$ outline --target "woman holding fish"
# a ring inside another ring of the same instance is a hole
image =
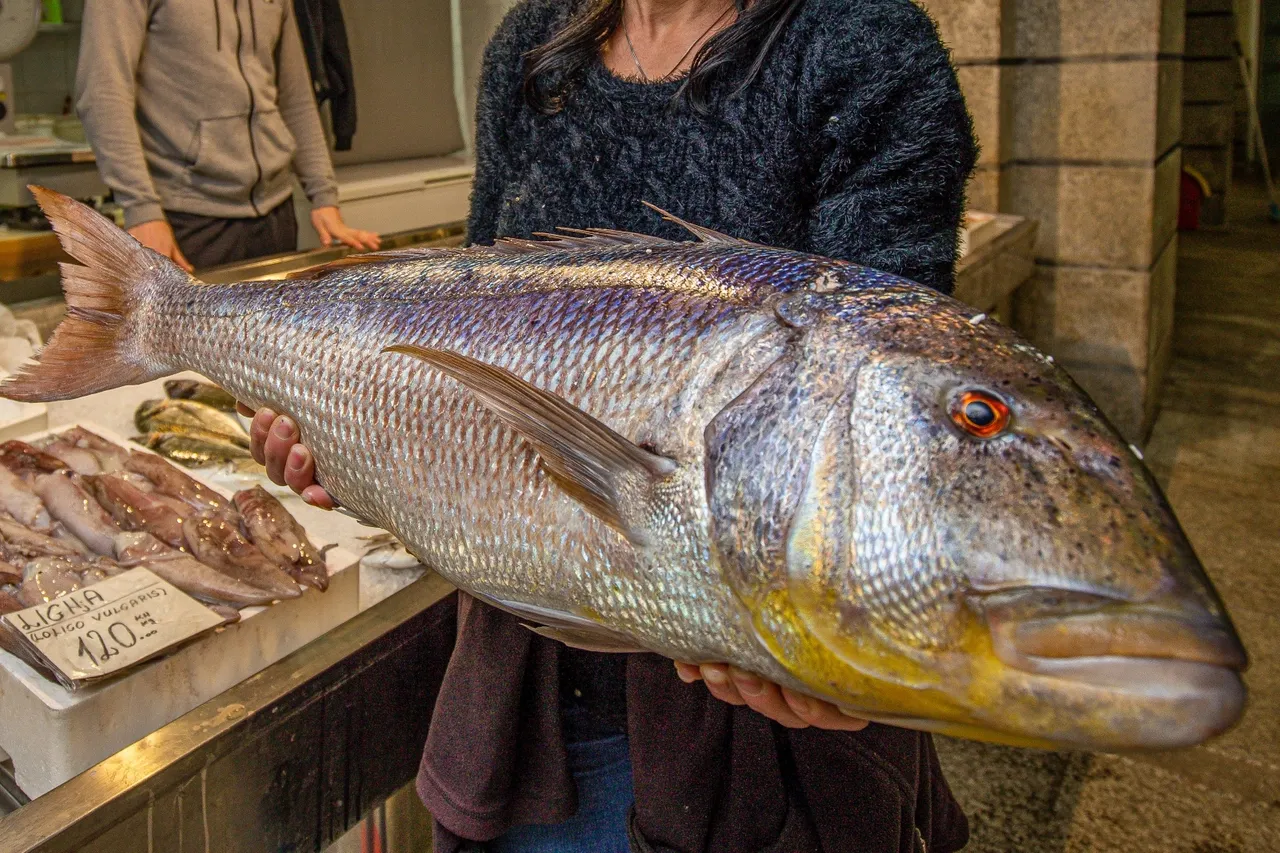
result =
[[[971,125],[948,58],[928,17],[908,0],[595,0],[524,0],[511,11],[487,48],[478,103],[475,178],[468,238],[476,244],[570,227],[604,227],[684,239],[680,230],[642,207],[649,201],[687,220],[749,240],[854,261],[950,292],[966,182],[976,159]],[[437,849],[511,851],[870,851],[950,851],[964,846],[967,826],[943,779],[929,734],[866,723],[733,668],[676,664],[653,655],[611,655],[575,649],[532,634],[514,617],[460,593],[457,639],[423,760],[418,789],[438,822]],[[254,451],[277,482],[288,482],[313,504],[332,507],[293,422],[264,409],[253,420]]]

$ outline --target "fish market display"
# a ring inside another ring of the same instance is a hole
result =
[[[4,395],[23,401],[64,399],[193,369],[252,406],[268,405],[297,419],[325,487],[352,513],[390,531],[444,577],[558,640],[600,650],[645,649],[690,662],[726,661],[876,721],[1012,743],[1109,749],[1159,748],[1198,743],[1232,725],[1243,711],[1246,656],[1229,618],[1157,486],[1136,455],[1063,371],[1009,330],[926,288],[851,264],[758,246],[688,225],[700,242],[680,243],[609,231],[580,232],[469,249],[393,251],[342,261],[294,279],[205,286],[76,201],[35,189],[75,265],[62,271],[70,312],[37,362],[3,386]]]
[[[47,602],[140,565],[217,611],[228,624],[238,619],[238,608],[263,605],[300,595],[299,582],[323,591],[328,581],[325,563],[292,516],[274,498],[228,499],[153,454],[128,450],[77,425],[31,444],[12,440],[0,446],[0,614]],[[13,638],[0,629],[0,648],[14,651]]]

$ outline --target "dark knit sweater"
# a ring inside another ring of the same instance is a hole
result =
[[[966,185],[977,155],[971,124],[949,60],[928,17],[909,0],[806,0],[775,46],[757,80],[736,98],[716,97],[708,117],[670,103],[679,83],[649,84],[620,80],[598,62],[571,86],[567,107],[555,116],[539,115],[522,98],[523,54],[547,40],[577,5],[569,0],[527,0],[511,10],[486,51],[477,112],[476,169],[469,237],[479,243],[558,227],[609,227],[688,239],[678,228],[663,222],[639,203],[646,200],[693,222],[754,241],[851,260],[950,291]]]
[[[550,117],[533,110],[522,96],[523,56],[561,27],[576,4],[562,0],[529,0],[512,9],[486,51],[477,112],[476,171],[468,236],[474,243],[567,227],[608,227],[689,240],[688,235],[643,207],[647,200],[687,220],[761,243],[852,260],[950,292],[965,188],[977,154],[971,125],[955,76],[929,18],[908,0],[807,0],[771,53],[758,79],[736,97],[725,97],[738,81],[723,80],[706,116],[672,100],[680,83],[648,84],[615,78],[601,62],[568,84],[566,109]],[[571,650],[561,657],[565,704],[585,706],[589,713],[570,716],[571,736],[587,738],[624,728],[623,660]]]
[[[478,108],[475,181],[469,237],[474,243],[566,227],[608,227],[688,239],[639,204],[643,199],[697,223],[759,242],[850,259],[950,291],[965,186],[976,156],[971,127],[952,69],[930,21],[910,0],[806,0],[767,59],[760,77],[737,98],[724,97],[733,81],[721,83],[706,117],[670,101],[679,84],[648,85],[620,80],[598,63],[571,84],[565,109],[552,117],[536,113],[521,97],[523,54],[547,40],[572,12],[576,0],[524,0],[509,13],[486,51]],[[957,851],[967,840],[967,825],[944,781],[930,737],[923,733],[873,724],[859,733],[785,729],[753,711],[719,702],[699,685],[682,685],[669,661],[654,655],[599,655],[574,651],[527,631],[515,618],[459,593],[456,626],[444,621],[436,646],[447,659],[418,779],[418,791],[437,820],[435,843],[445,853],[470,849],[463,839],[490,839],[521,823],[559,823],[574,813],[577,797],[563,742],[626,726],[636,798],[630,829],[633,849],[687,853],[909,853]]]

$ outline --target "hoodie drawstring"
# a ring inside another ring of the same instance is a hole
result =
[[[251,24],[251,32],[254,52],[257,52],[258,46],[256,28],[256,18],[254,10],[254,2],[249,2],[249,13]]]
[[[216,49],[219,53],[222,48],[221,34],[222,36],[221,27],[220,0],[213,0],[215,19],[216,45]]]

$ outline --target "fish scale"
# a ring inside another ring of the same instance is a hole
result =
[[[254,405],[268,400],[298,420],[327,487],[358,515],[398,531],[419,557],[491,599],[548,605],[578,598],[611,624],[642,634],[687,625],[690,636],[669,638],[684,653],[706,655],[707,633],[715,634],[712,648],[742,639],[724,632],[732,602],[711,600],[700,586],[692,588],[681,562],[708,563],[705,540],[678,554],[673,570],[638,572],[625,541],[557,491],[539,471],[534,453],[464,391],[432,370],[379,352],[383,345],[406,340],[459,350],[506,368],[634,436],[678,437],[677,452],[696,459],[699,453],[685,442],[701,435],[708,414],[673,424],[649,403],[676,388],[695,397],[733,354],[732,333],[740,328],[749,342],[760,326],[742,322],[747,312],[700,296],[688,280],[668,274],[672,287],[647,299],[632,288],[584,287],[536,303],[524,289],[501,300],[448,296],[438,307],[429,300],[452,270],[445,264],[405,271],[422,286],[369,288],[354,274],[325,281],[324,302],[311,301],[301,318],[294,311],[226,310],[232,301],[300,306],[310,284],[247,284],[204,289],[201,301],[156,306],[210,346],[182,352],[192,366]],[[341,425],[357,422],[371,411],[389,411],[387,431],[352,455],[352,434]],[[563,544],[540,532],[555,529],[576,539],[574,552],[589,559],[567,560]],[[284,363],[287,380],[272,387],[262,365]],[[474,425],[475,433],[463,444],[454,432],[459,424]],[[357,292],[363,296],[360,311],[330,310],[329,303],[350,307]],[[171,340],[150,342],[156,352],[175,349]],[[706,510],[680,522],[696,529]],[[395,401],[419,400],[417,410]],[[680,620],[693,609],[693,625]],[[507,271],[528,274],[511,263]],[[712,341],[722,354],[707,352]],[[409,502],[388,498],[408,494]]]
[[[1167,748],[1201,742],[1231,727],[1243,709],[1246,652],[1149,471],[1061,368],[1002,326],[927,288],[854,265],[750,244],[685,223],[696,245],[602,230],[469,249],[402,250],[344,259],[290,281],[204,286],[76,202],[35,188],[68,252],[85,266],[63,266],[69,313],[37,361],[3,384],[4,395],[23,400],[64,399],[193,368],[248,403],[287,413],[298,422],[324,486],[353,512],[391,531],[421,559],[466,591],[510,611],[540,634],[585,648],[652,651],[692,663],[724,661],[881,722],[1024,745],[1112,749]]]

